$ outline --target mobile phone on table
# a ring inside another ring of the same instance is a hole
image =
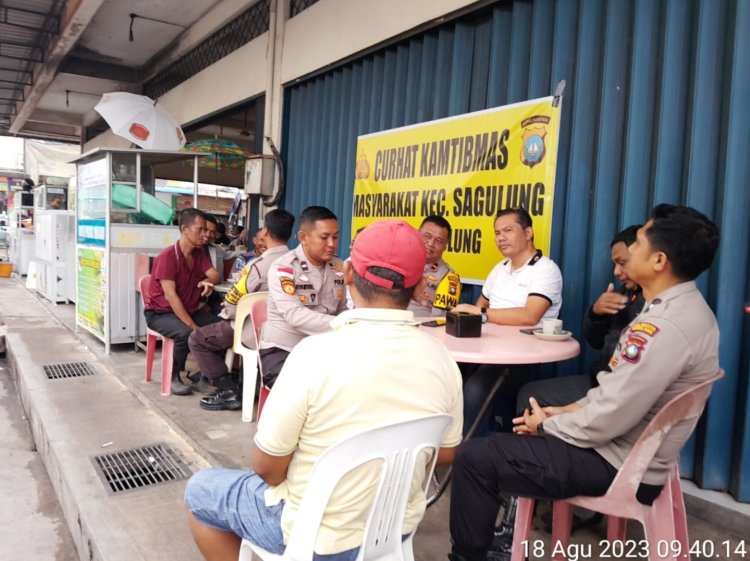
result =
[[[439,318],[441,319],[438,319],[422,323],[423,326],[432,327],[444,326],[446,324],[446,320],[443,318]]]
[[[523,329],[520,329],[519,331],[524,334],[531,335],[533,335],[535,330],[532,328],[527,328]]]

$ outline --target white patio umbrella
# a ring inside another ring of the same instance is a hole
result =
[[[145,96],[124,92],[104,93],[95,109],[108,123],[115,134],[128,140],[145,149],[168,150],[173,151],[181,149],[185,143],[185,138],[181,128],[170,114],[153,100]]]

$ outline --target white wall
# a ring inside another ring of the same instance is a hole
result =
[[[88,152],[96,148],[110,148],[115,149],[126,148],[130,148],[131,144],[128,140],[114,134],[110,129],[84,144],[82,153]]]
[[[268,33],[264,33],[245,45],[189,79],[159,98],[159,103],[169,110],[179,123],[185,124],[265,92],[267,65],[272,53],[267,53]]]
[[[473,3],[469,0],[377,0],[320,0],[288,21],[284,32],[283,55],[281,70],[281,81],[286,83],[423,24],[432,21]]]

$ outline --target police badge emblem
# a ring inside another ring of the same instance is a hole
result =
[[[631,332],[622,351],[621,356],[623,359],[631,363],[637,363],[640,359],[641,354],[645,349],[647,342],[644,338]]]
[[[297,291],[296,284],[294,278],[294,269],[287,267],[279,267],[277,270],[277,275],[279,279],[282,290],[286,295],[293,296]]]
[[[355,171],[355,178],[359,180],[368,179],[370,172],[370,166],[368,161],[364,153],[360,153],[357,158],[356,162]]]
[[[280,281],[283,292],[288,295],[293,296],[296,292],[296,285],[293,279],[286,277],[281,277]]]
[[[550,116],[536,115],[522,121],[521,126],[524,130],[522,137],[521,159],[522,163],[532,168],[536,165],[542,162],[546,153],[545,139],[547,132],[546,126],[550,121]]]

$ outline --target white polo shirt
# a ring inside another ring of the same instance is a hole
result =
[[[541,319],[554,319],[558,317],[562,302],[562,277],[558,266],[550,259],[542,255],[538,249],[536,254],[525,264],[515,271],[511,271],[511,259],[506,259],[497,264],[490,273],[482,289],[482,294],[489,302],[489,308],[503,308],[524,307],[529,295],[542,297],[549,302],[550,306]]]
[[[324,451],[341,440],[370,428],[439,413],[451,414],[453,422],[443,438],[442,447],[455,447],[461,442],[463,415],[462,379],[456,363],[443,343],[422,329],[410,311],[390,309],[355,308],[330,319],[334,331],[310,336],[299,342],[291,352],[266,402],[254,441],[257,447],[274,457],[293,454],[284,483],[266,490],[265,499],[268,506],[285,501],[280,524],[286,543],[314,464]],[[324,515],[317,539],[316,552],[320,554],[336,553],[360,546],[369,503],[380,465],[367,464],[347,475],[333,493]],[[413,533],[424,513],[426,505],[423,487],[427,457],[426,453],[416,471],[403,528],[404,533]]]

